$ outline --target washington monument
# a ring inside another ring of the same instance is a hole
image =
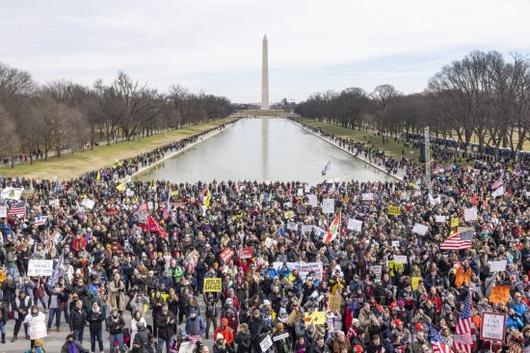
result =
[[[268,43],[266,35],[264,35],[262,43],[262,80],[261,103],[261,110],[269,110],[269,87],[268,64]]]

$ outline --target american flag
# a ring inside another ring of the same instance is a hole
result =
[[[34,221],[34,225],[38,226],[45,225],[47,222],[47,216],[39,215],[41,216],[37,216]]]
[[[473,233],[466,231],[467,232],[457,233],[449,236],[440,246],[440,250],[459,250],[468,249],[472,247],[472,241]]]
[[[438,331],[432,326],[430,327],[431,337],[430,342],[431,342],[433,350],[436,353],[453,353],[452,349],[451,348],[448,344],[446,339],[440,335]]]
[[[25,202],[22,201],[15,204],[10,207],[7,214],[9,216],[17,216],[22,217],[25,215],[26,211],[26,206]]]
[[[456,332],[453,338],[453,343],[455,350],[468,353],[471,353],[473,342],[472,331],[471,308],[471,293],[469,293],[465,301],[464,306],[462,311],[456,328]]]

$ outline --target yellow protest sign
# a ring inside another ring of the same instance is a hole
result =
[[[421,280],[422,282],[422,277],[411,277],[411,286],[413,290],[416,290],[418,287]]]
[[[291,219],[295,217],[295,215],[294,211],[288,210],[290,211],[285,211],[284,214],[284,218],[287,219]]]
[[[124,182],[121,183],[116,186],[116,188],[119,192],[123,192],[126,188],[126,183]]]
[[[387,262],[387,266],[391,277],[394,277],[397,272],[403,272],[404,270],[404,263],[400,262],[397,262],[393,260],[388,260]]]
[[[392,216],[397,216],[401,215],[401,210],[400,206],[390,205],[388,208],[388,214]]]
[[[454,217],[452,218],[451,218],[450,222],[450,226],[451,228],[455,228],[459,226],[459,219],[458,217]]]
[[[506,304],[509,300],[510,292],[510,288],[511,287],[507,286],[497,285],[499,286],[494,286],[492,289],[489,297],[489,301],[493,304],[501,304],[499,303]]]
[[[338,294],[332,294],[334,295],[330,295],[328,299],[328,304],[327,306],[329,311],[333,311],[333,312],[342,310],[341,309],[341,302],[342,300],[340,295]]]
[[[318,312],[313,312],[305,313],[304,316],[304,321],[305,325],[324,325],[326,320],[325,313],[322,311],[316,311]]]
[[[203,291],[204,293],[208,293],[212,292],[214,293],[221,292],[222,288],[222,279],[220,278],[205,278],[204,281],[203,287]]]

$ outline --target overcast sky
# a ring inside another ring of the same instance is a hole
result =
[[[388,83],[405,92],[423,91],[431,76],[445,64],[462,57],[473,49],[498,50],[507,55],[515,51],[530,55],[530,0],[448,0],[440,1],[418,0],[346,0],[342,1],[280,0],[185,0],[153,0],[135,1],[91,0],[87,1],[55,0],[12,1],[0,0],[0,61],[30,72],[39,83],[65,78],[90,86],[98,77],[110,82],[119,69],[163,91],[173,84],[180,84],[194,90],[226,96],[236,102],[258,102],[260,98],[261,42],[264,32],[269,38],[270,92],[272,103],[285,98],[301,101],[313,92],[331,89],[339,90],[355,86],[370,91],[379,84]]]

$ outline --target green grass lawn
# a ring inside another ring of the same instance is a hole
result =
[[[0,175],[28,177],[40,179],[53,179],[58,178],[62,180],[76,177],[90,171],[107,167],[113,164],[115,160],[120,160],[130,158],[140,154],[148,152],[156,148],[187,137],[192,135],[233,120],[231,117],[218,121],[196,125],[186,128],[167,132],[126,142],[120,142],[107,146],[106,144],[97,146],[92,150],[87,150],[82,152],[68,153],[63,154],[60,158],[53,157],[45,161],[41,160],[35,161],[32,165],[28,164],[23,164],[17,165],[13,168],[0,168]]]
[[[305,118],[297,118],[297,120],[305,124],[313,127],[320,128],[327,132],[343,138],[350,138],[357,142],[367,142],[369,141],[375,144],[379,150],[385,151],[388,155],[397,158],[401,158],[402,151],[405,149],[404,145],[398,142],[395,142],[393,138],[388,138],[387,142],[383,143],[382,138],[371,132],[367,132],[354,129],[345,128],[340,126]],[[419,155],[419,149],[413,148],[414,152],[413,156],[417,159]],[[406,149],[407,153],[410,149]],[[408,156],[412,158],[412,155]]]

